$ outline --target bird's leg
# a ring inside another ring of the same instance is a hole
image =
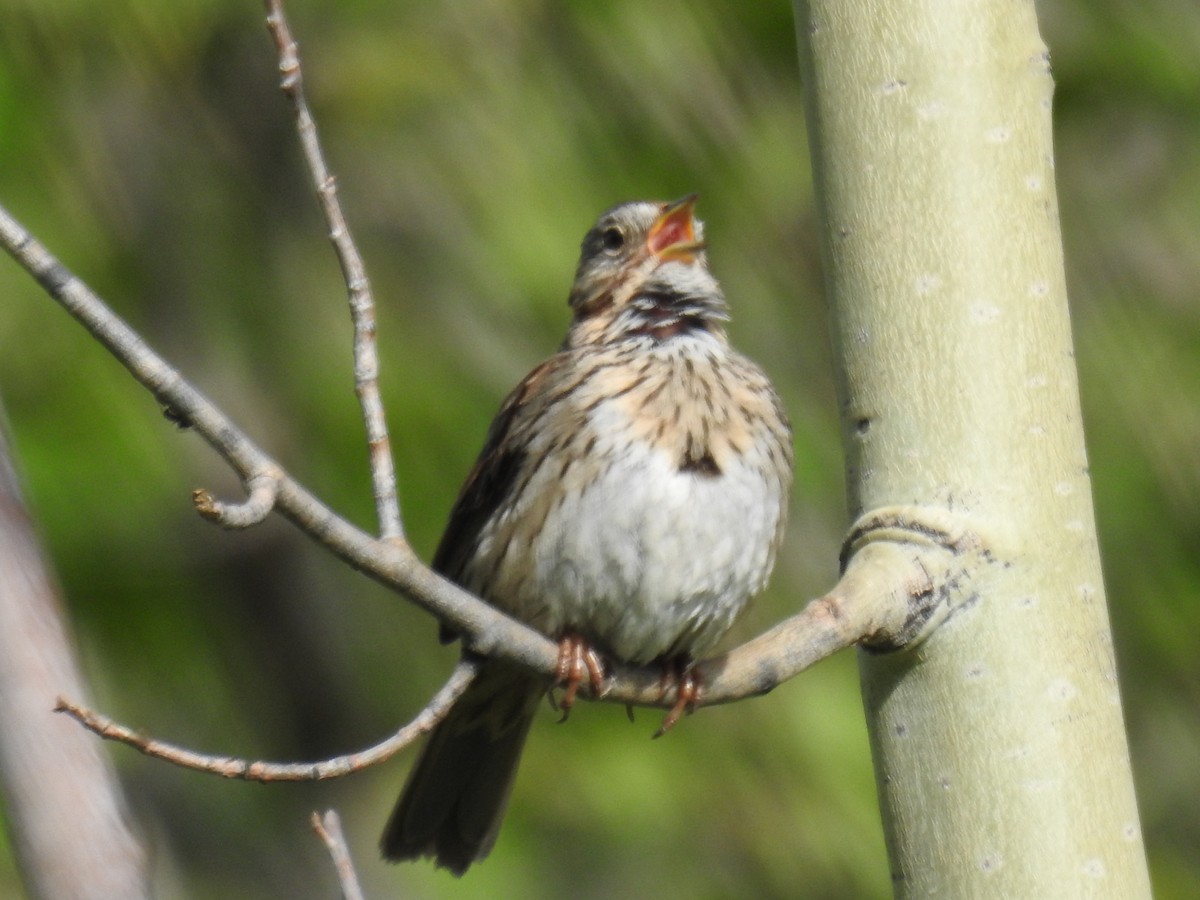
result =
[[[566,720],[573,705],[580,685],[586,677],[593,696],[599,696],[603,691],[605,674],[603,661],[599,653],[578,633],[567,633],[560,639],[558,664],[556,671],[556,681],[567,688],[559,704],[562,711],[562,721]]]
[[[661,737],[675,725],[683,714],[691,714],[699,701],[703,692],[703,681],[699,671],[695,669],[690,658],[684,655],[664,659],[663,693],[665,697],[673,681],[676,692],[676,700],[653,737]]]

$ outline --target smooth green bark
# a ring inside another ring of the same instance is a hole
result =
[[[1007,0],[798,0],[796,7],[816,187],[822,211],[831,323],[838,362],[851,517],[886,506],[947,509],[984,538],[994,562],[964,585],[960,610],[915,649],[860,656],[863,688],[896,896],[1144,898],[1149,892],[1098,556],[1066,297],[1051,143],[1052,76],[1032,3]]]

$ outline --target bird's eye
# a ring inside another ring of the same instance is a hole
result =
[[[601,243],[604,250],[608,252],[615,252],[621,249],[624,245],[625,241],[625,237],[622,231],[616,226],[610,226],[603,231],[601,237]]]

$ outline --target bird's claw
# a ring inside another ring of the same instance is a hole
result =
[[[560,722],[566,721],[573,706],[580,686],[586,678],[593,697],[598,697],[603,693],[605,673],[603,660],[600,655],[581,635],[571,633],[563,636],[559,644],[559,656],[555,676],[558,684],[565,685],[566,689],[557,707],[563,712]]]
[[[675,658],[666,662],[662,682],[662,695],[666,696],[673,681],[676,692],[676,700],[653,736],[659,738],[672,728],[684,714],[691,714],[700,700],[703,692],[703,680],[699,671],[685,658]]]

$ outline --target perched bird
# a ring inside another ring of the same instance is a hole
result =
[[[726,336],[727,303],[707,264],[702,223],[693,218],[694,195],[673,203],[630,202],[607,210],[585,236],[569,302],[574,315],[562,348],[530,373],[505,400],[451,513],[432,565],[440,574],[562,643],[568,708],[584,671],[596,683],[598,656],[637,665],[660,661],[685,675],[691,660],[711,649],[768,580],[785,526],[792,473],[791,432],[779,399],[762,369],[732,349]],[[382,836],[383,856],[395,861],[427,856],[459,875],[492,850],[536,708],[550,681],[500,660],[490,660],[425,744]]]

